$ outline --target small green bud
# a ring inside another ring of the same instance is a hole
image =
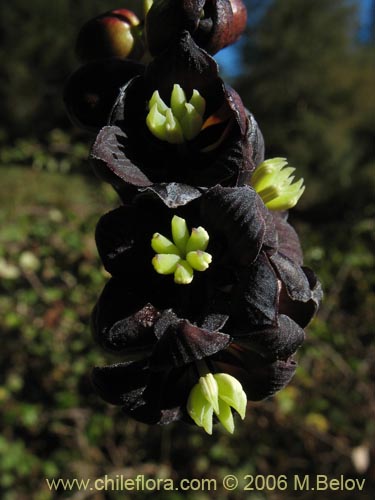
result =
[[[286,210],[295,206],[302,195],[305,189],[303,185],[303,179],[293,183],[294,177],[292,174],[296,169],[287,166],[288,164],[285,158],[274,158],[265,161],[256,168],[251,179],[251,183],[254,188],[262,199],[265,205],[271,210]]]

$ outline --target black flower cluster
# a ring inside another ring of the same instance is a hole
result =
[[[93,384],[104,400],[123,407],[125,413],[144,423],[167,423],[180,419],[196,423],[211,433],[213,417],[233,433],[232,407],[243,417],[246,400],[259,400],[272,395],[289,382],[297,367],[293,355],[304,339],[304,328],[314,315],[321,298],[321,288],[313,272],[303,266],[301,250],[297,234],[287,221],[287,208],[294,205],[302,193],[302,182],[292,184],[292,169],[280,158],[264,162],[263,137],[252,114],[245,109],[238,94],[220,79],[217,65],[211,55],[238,38],[246,25],[246,11],[241,0],[145,0],[145,19],[141,21],[130,11],[119,9],[99,16],[85,25],[78,38],[77,51],[84,63],[68,80],[64,96],[67,108],[74,122],[97,133],[90,155],[95,172],[118,192],[123,204],[101,218],[97,226],[96,241],[104,266],[111,276],[92,313],[92,329],[96,340],[106,350],[119,356],[119,364],[93,369]],[[92,41],[100,39],[100,45],[94,50]]]

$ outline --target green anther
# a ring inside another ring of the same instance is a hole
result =
[[[203,427],[206,432],[211,435],[212,434],[213,412],[213,408],[212,406],[203,395],[202,388],[200,384],[196,384],[190,393],[187,404],[187,411],[198,427]]]
[[[175,273],[177,269],[180,259],[179,255],[169,254],[158,254],[151,260],[155,270],[160,274],[166,275]]]
[[[182,118],[185,112],[186,96],[184,91],[180,85],[176,84],[174,84],[171,96],[171,109],[173,113],[178,119]]]
[[[243,420],[245,418],[247,399],[245,392],[243,391],[241,383],[234,377],[228,374],[224,373],[214,374],[214,377],[218,385],[219,393],[220,398],[237,411]]]
[[[152,264],[157,273],[166,275],[170,274],[174,274],[174,280],[176,284],[190,284],[194,277],[194,271],[205,271],[209,266],[212,261],[212,257],[209,253],[205,252],[209,241],[209,236],[207,232],[204,228],[200,227],[193,229],[190,236],[185,219],[175,215],[172,219],[171,223],[172,241],[159,233],[154,233],[151,242],[151,246],[156,253],[152,260]]]
[[[189,102],[195,109],[199,115],[203,116],[205,112],[206,107],[206,103],[205,99],[199,94],[199,92],[195,89],[194,88],[192,96]]]
[[[239,381],[231,375],[224,373],[214,374],[208,373],[199,378],[199,381],[191,390],[187,403],[187,411],[191,417],[198,426],[203,427],[210,435],[212,432],[212,420],[214,413],[228,432],[233,433],[234,429],[234,422],[231,408],[235,409],[240,415],[243,420],[246,412],[247,398]],[[210,417],[211,421],[207,421]]]
[[[153,94],[149,102],[149,109],[151,109],[156,103],[158,111],[163,114],[165,114],[168,108],[168,107],[161,98],[159,93],[156,89]]]
[[[155,103],[152,107],[148,115],[147,114],[146,122],[149,129],[152,133],[155,136],[159,139],[164,140],[166,134],[165,129],[166,117],[159,112],[158,105]]]
[[[151,133],[161,140],[174,144],[181,144],[186,141],[194,139],[199,133],[202,127],[206,104],[205,100],[195,88],[189,102],[187,102],[186,94],[179,84],[174,84],[170,100],[170,107],[162,100],[157,89],[153,94],[148,104],[149,112],[146,118],[146,123]]]
[[[186,252],[188,253],[196,250],[200,250],[204,251],[207,247],[209,242],[209,236],[207,232],[204,228],[200,226],[200,227],[192,229],[191,234],[186,246]]]
[[[173,116],[171,109],[167,109],[166,113],[165,132],[165,140],[170,143],[175,144],[180,144],[184,142],[184,138],[182,129],[180,124],[177,119]]]
[[[209,254],[200,250],[195,250],[197,251],[188,252],[186,256],[187,261],[194,270],[201,271],[205,271],[209,266],[212,261],[212,256]]]
[[[292,175],[295,169],[291,167],[287,167],[288,164],[285,158],[273,158],[265,161],[257,167],[252,176],[251,183],[254,188],[262,199],[265,205],[271,210],[286,210],[295,206],[304,192],[303,179],[293,183],[295,177]]]
[[[151,241],[151,245],[154,251],[159,254],[174,254],[179,255],[179,251],[178,249],[169,239],[158,233],[155,233]]]
[[[182,130],[183,128],[184,137],[188,140],[190,140],[197,136],[202,127],[203,121],[202,117],[190,103],[185,103],[185,110],[183,115],[180,119]]]
[[[174,242],[181,252],[185,252],[186,245],[189,239],[189,233],[187,225],[185,219],[182,218],[175,215],[172,219],[171,224],[172,236]]]
[[[229,433],[233,434],[235,426],[234,425],[234,421],[232,412],[230,406],[221,399],[219,401],[219,412],[217,415],[219,420],[224,427]]]
[[[192,268],[189,264],[189,263],[183,260],[180,260],[177,264],[176,268],[174,272],[174,280],[176,284],[190,284],[192,281],[194,276],[194,272]]]
[[[218,390],[218,385],[212,373],[208,373],[204,376],[201,376],[199,380],[200,385],[202,390],[202,393],[206,399],[214,409],[215,413],[219,414],[219,403],[218,399],[219,395]]]

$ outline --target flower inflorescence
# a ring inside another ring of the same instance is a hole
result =
[[[90,155],[94,171],[117,191],[123,204],[100,219],[96,232],[97,247],[105,268],[112,275],[92,313],[92,328],[96,341],[106,350],[124,358],[124,362],[93,369],[93,383],[98,393],[108,402],[121,406],[126,414],[139,421],[151,424],[165,424],[178,420],[194,423],[211,435],[214,422],[220,422],[228,432],[233,433],[236,414],[245,419],[247,402],[267,398],[288,384],[296,369],[294,354],[304,339],[304,330],[316,311],[322,295],[320,285],[313,272],[302,265],[303,257],[297,234],[287,221],[286,211],[296,205],[304,190],[303,179],[294,181],[294,171],[283,157],[264,160],[264,140],[254,117],[244,106],[238,94],[219,77],[217,65],[211,55],[237,39],[246,26],[246,9],[241,0],[218,0],[203,8],[201,0],[144,0],[144,20],[139,20],[130,10],[118,9],[105,13],[86,24],[79,37],[77,52],[86,63],[68,80],[64,95],[68,111],[76,124],[97,134]],[[198,226],[189,230],[191,222]]]

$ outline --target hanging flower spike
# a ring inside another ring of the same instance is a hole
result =
[[[303,183],[303,179],[293,183],[294,177],[291,175],[296,169],[288,166],[288,161],[284,158],[272,158],[261,163],[255,170],[251,179],[251,184],[262,199],[267,208],[271,210],[287,210],[295,206],[305,190]]]
[[[152,134],[159,139],[174,144],[181,144],[187,140],[191,140],[197,136],[202,128],[203,120],[206,104],[204,98],[195,89],[188,103],[184,91],[179,84],[175,84],[171,95],[170,104],[170,109],[162,100],[157,89],[153,94],[149,103],[149,112],[146,119],[147,125]]]
[[[152,238],[151,243],[152,248],[157,254],[152,260],[155,271],[163,275],[174,274],[174,280],[176,284],[189,284],[193,280],[194,274],[194,270],[199,271],[205,271],[209,266],[212,261],[212,256],[205,251],[208,245],[209,239],[209,235],[203,227],[193,228],[190,236],[185,219],[175,216],[173,216],[171,223],[172,236],[173,242],[159,233],[155,233]]]
[[[216,374],[208,373],[200,377],[199,381],[192,389],[189,395],[187,406],[187,410],[190,416],[199,427],[203,427],[208,434],[212,434],[213,416],[215,414],[221,423],[228,432],[233,433],[235,428],[231,408],[235,409],[243,420],[245,418],[247,399],[246,395],[239,381],[232,376],[226,373],[218,373]]]

